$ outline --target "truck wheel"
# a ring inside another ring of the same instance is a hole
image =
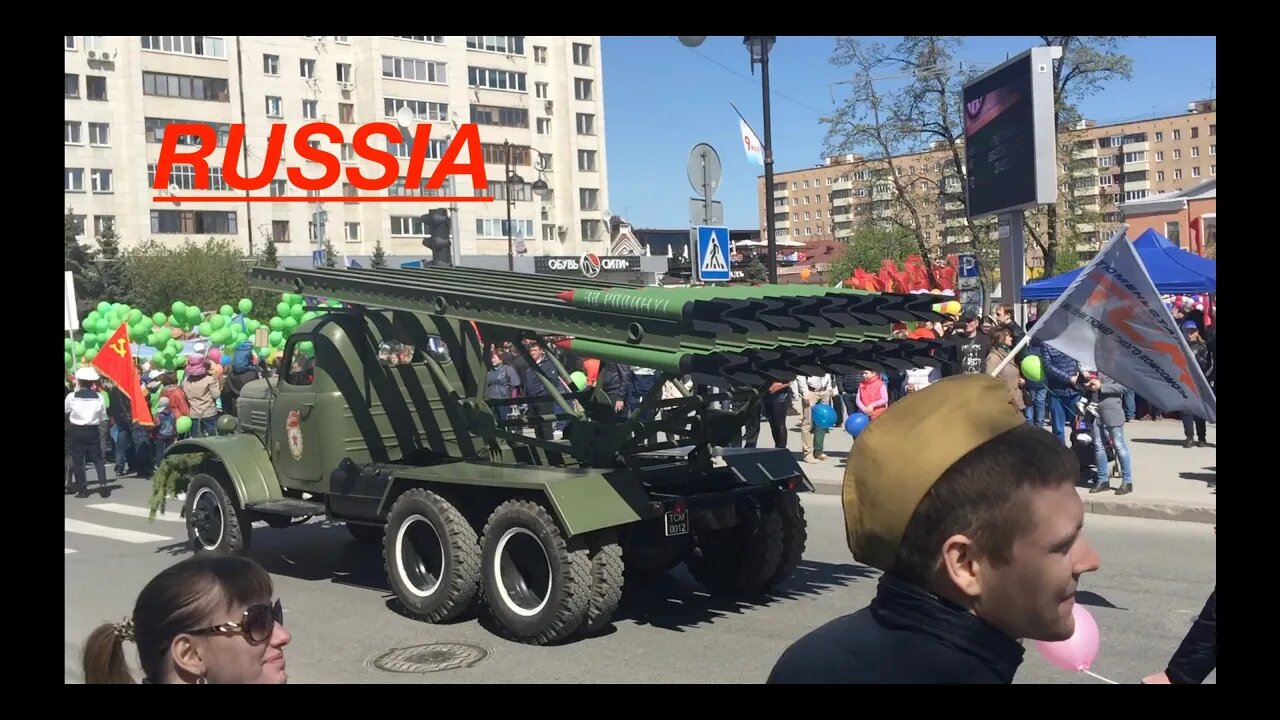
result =
[[[432,623],[452,620],[465,612],[477,596],[480,565],[479,548],[474,530],[457,508],[436,494],[420,488],[406,491],[397,498],[388,516],[384,534],[384,562],[389,583],[400,604],[415,618]]]
[[[363,544],[367,544],[371,545],[376,544],[380,545],[385,535],[385,529],[382,527],[345,523],[346,527],[348,531],[354,539]]]
[[[586,619],[574,635],[581,637],[590,637],[608,626],[622,599],[624,580],[624,560],[621,546],[615,542],[602,542],[597,538],[591,542],[591,587]]]
[[[783,556],[783,523],[780,515],[775,512],[763,512],[758,522],[743,522],[731,528],[707,532],[705,537],[699,536],[696,547],[688,560],[688,567],[694,578],[714,594],[727,595],[755,595],[764,591],[778,568]]]
[[[587,549],[570,550],[554,519],[545,508],[534,502],[513,500],[502,504],[488,517],[482,542],[483,564],[482,584],[487,607],[492,617],[510,638],[519,642],[540,645],[563,639],[578,629],[586,619],[591,599],[592,563]]]
[[[247,552],[250,543],[252,524],[245,511],[230,497],[221,483],[210,475],[201,473],[193,476],[187,490],[186,506],[184,511],[188,536],[195,553],[216,552],[241,555]]]
[[[779,496],[773,512],[780,516],[782,525],[782,548],[781,561],[768,583],[770,589],[789,579],[802,558],[806,546],[807,536],[807,524],[799,496],[793,493],[787,493]]]

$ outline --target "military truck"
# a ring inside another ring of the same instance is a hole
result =
[[[222,417],[219,435],[180,440],[165,457],[190,455],[184,514],[193,551],[245,553],[258,520],[282,529],[318,516],[344,524],[357,541],[380,545],[389,586],[407,614],[427,622],[446,623],[483,606],[507,638],[541,645],[594,634],[609,624],[626,582],[643,582],[681,563],[712,593],[755,596],[787,581],[805,551],[806,523],[797,494],[814,488],[787,449],[736,448],[752,415],[759,421],[759,389],[801,375],[935,364],[931,342],[888,340],[890,322],[931,319],[930,298],[786,287],[661,290],[466,268],[257,270],[250,273],[254,288],[340,300],[345,305],[301,324],[286,342],[278,378],[250,382],[239,397],[237,418]],[[571,376],[553,351],[563,348],[607,362],[629,363],[724,390],[663,400],[661,380],[630,414],[619,413],[601,389],[553,381]],[[513,342],[543,393],[486,399],[486,373],[494,343]],[[568,421],[559,440],[546,428],[557,420]]]

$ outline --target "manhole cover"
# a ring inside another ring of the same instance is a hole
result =
[[[458,643],[437,643],[431,644],[395,649],[374,658],[370,663],[374,668],[390,672],[407,673],[425,673],[459,669],[475,665],[489,656],[490,651],[480,646]]]

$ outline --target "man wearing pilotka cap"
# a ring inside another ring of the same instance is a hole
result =
[[[1008,391],[1001,381],[984,374],[949,377],[901,399],[865,430],[851,452],[844,479],[843,500],[848,544],[856,560],[885,572],[870,607],[832,621],[801,638],[782,655],[769,678],[769,683],[1010,683],[1023,658],[1022,639],[1061,641],[1074,634],[1073,604],[1080,575],[1098,569],[1098,556],[1082,536],[1083,506],[1074,486],[1079,472],[1075,457],[1051,435],[1029,425],[1009,403]]]

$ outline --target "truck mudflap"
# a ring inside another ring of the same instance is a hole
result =
[[[221,463],[233,485],[242,506],[254,503],[282,499],[283,492],[266,449],[256,436],[245,433],[190,438],[177,442],[166,451],[165,457],[189,453],[207,453]]]

